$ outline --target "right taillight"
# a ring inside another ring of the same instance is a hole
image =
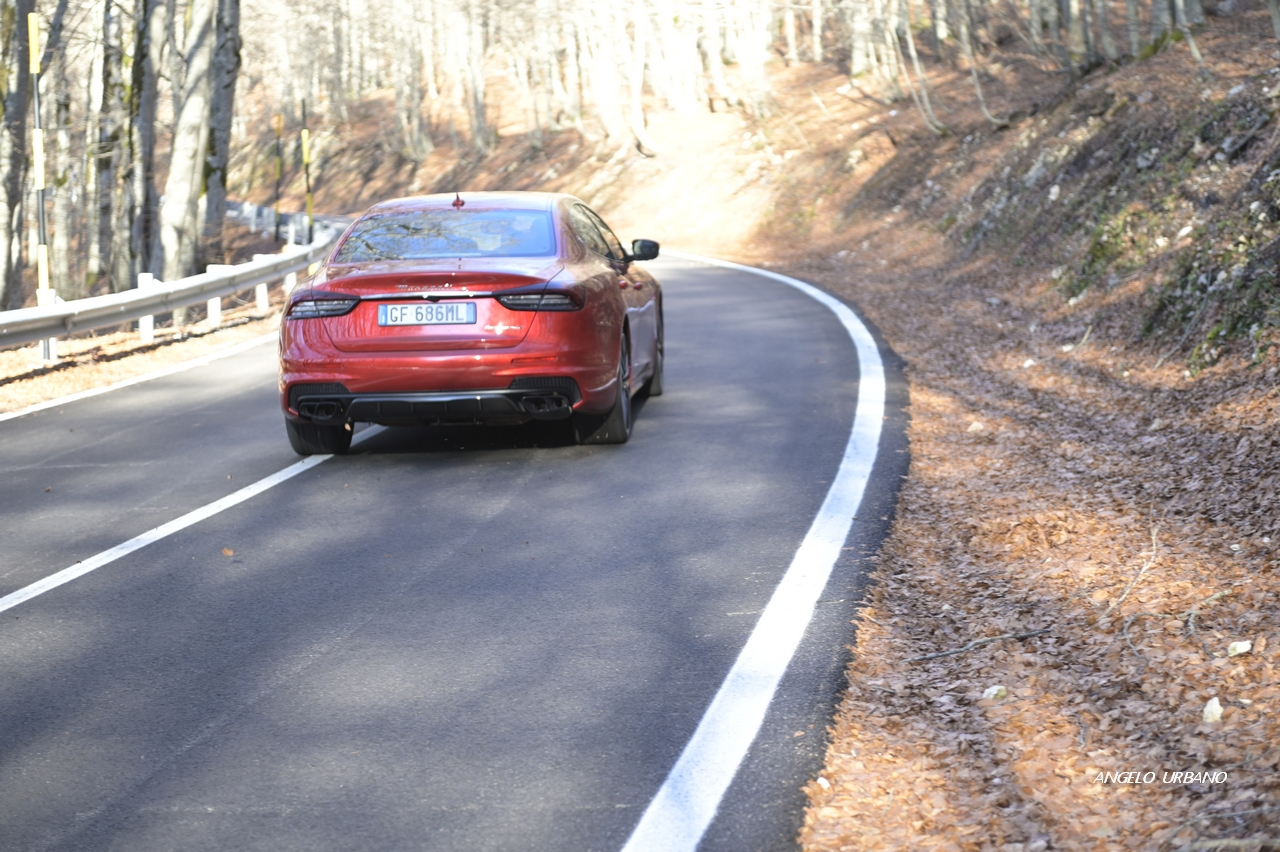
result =
[[[515,293],[497,296],[498,301],[505,307],[511,310],[530,311],[575,311],[581,309],[583,304],[580,294],[575,290],[559,290],[534,293]]]

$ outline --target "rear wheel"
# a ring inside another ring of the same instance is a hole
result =
[[[295,452],[304,456],[323,454],[345,454],[349,449],[353,434],[349,425],[330,426],[285,419],[286,429],[290,443]]]
[[[645,397],[652,397],[661,396],[663,392],[664,342],[664,332],[662,316],[659,312],[657,328],[656,350],[653,373],[641,391]]]
[[[575,437],[578,444],[625,444],[630,437],[633,420],[632,401],[630,391],[630,365],[629,342],[624,333],[619,360],[617,386],[618,394],[613,410],[602,417],[598,415],[574,414],[573,421]]]

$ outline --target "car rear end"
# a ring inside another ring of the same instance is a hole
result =
[[[356,223],[310,283],[291,296],[281,334],[281,394],[286,420],[332,428],[363,421],[394,425],[450,423],[507,423],[568,418],[609,383],[611,366],[600,355],[599,328],[610,308],[599,299],[588,305],[588,286],[577,279],[564,257],[564,237],[555,210],[554,197],[529,195],[514,207],[509,197],[468,196],[467,206],[455,207],[437,196],[376,206]]]

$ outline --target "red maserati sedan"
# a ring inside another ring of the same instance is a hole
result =
[[[658,257],[659,245],[651,240],[634,240],[629,253],[599,216],[577,198],[563,194],[504,192],[436,195],[390,200],[368,209],[347,230],[310,280],[290,295],[280,335],[280,391],[289,441],[299,455],[347,452],[355,421],[392,425],[471,423],[511,424],[537,420],[564,420],[578,443],[624,443],[631,436],[633,395],[661,395],[663,382],[663,319],[661,285],[636,262]]]

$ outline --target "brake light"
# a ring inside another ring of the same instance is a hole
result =
[[[532,311],[575,311],[582,308],[581,295],[576,290],[533,293],[516,293],[497,296],[498,301],[505,307],[511,310]]]
[[[359,299],[352,297],[336,297],[331,298],[301,299],[293,303],[290,307],[287,315],[289,319],[299,319],[329,317],[334,317],[347,314],[358,304]]]

